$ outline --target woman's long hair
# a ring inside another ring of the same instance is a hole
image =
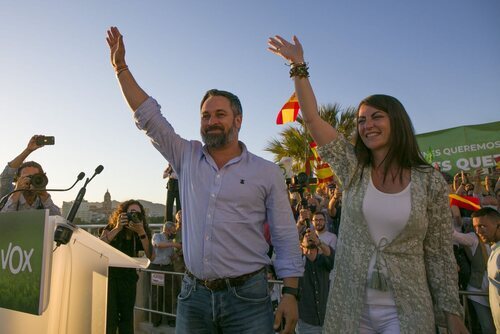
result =
[[[396,177],[398,174],[401,182],[403,175],[402,170],[414,167],[423,168],[430,166],[423,157],[419,149],[415,135],[413,126],[409,116],[401,102],[392,96],[378,94],[369,96],[361,101],[358,107],[357,115],[359,118],[359,110],[362,105],[367,105],[382,111],[388,114],[390,122],[390,126],[389,149],[382,163],[384,164],[384,183],[391,166],[397,166],[397,171]],[[355,143],[355,151],[359,166],[363,168],[369,165],[373,167],[373,156],[371,151],[363,142],[359,134],[358,128]]]
[[[126,212],[130,206],[135,204],[139,206],[141,211],[142,220],[146,234],[147,234],[149,238],[151,234],[149,226],[147,222],[146,214],[145,210],[143,206],[139,201],[132,199],[121,203],[110,216],[108,222],[106,229],[111,230],[118,224],[118,218],[120,214]],[[117,236],[117,238],[124,237],[126,233],[120,232]],[[121,231],[129,231],[125,229]]]

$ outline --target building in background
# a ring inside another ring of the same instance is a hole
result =
[[[77,224],[88,223],[107,223],[108,217],[119,204],[120,202],[112,200],[108,189],[104,195],[103,202],[90,202],[83,200],[75,217],[76,222]],[[147,217],[152,217],[159,218],[164,216],[165,208],[164,204],[153,203],[149,201],[139,199],[139,202],[144,206]],[[62,209],[62,216],[66,217],[70,211],[74,201],[63,202]]]

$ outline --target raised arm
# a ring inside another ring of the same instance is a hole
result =
[[[44,145],[38,145],[37,142],[37,138],[41,136],[39,135],[35,135],[30,138],[30,139],[27,145],[27,146],[21,153],[8,163],[9,167],[16,169],[20,167],[21,165],[25,160],[31,153]]]
[[[111,58],[111,63],[116,73],[123,95],[134,113],[137,109],[148,97],[146,93],[138,84],[129,70],[125,60],[125,49],[123,41],[123,37],[117,27],[111,27],[107,32],[107,42],[110,48]]]
[[[315,142],[320,146],[324,145],[337,138],[337,132],[329,123],[325,121],[319,116],[317,102],[310,82],[307,76],[293,76],[295,86],[295,90],[300,106],[303,119]],[[293,43],[289,42],[280,36],[269,37],[268,44],[268,50],[275,54],[280,56],[290,63],[291,68],[305,65],[302,46],[296,36],[293,37]]]
[[[21,165],[32,152],[44,145],[38,145],[36,141],[39,135],[33,135],[30,139],[25,149],[9,162],[8,161],[7,165],[4,170],[0,175],[0,198],[2,197],[14,189],[13,185],[14,179],[18,169]]]

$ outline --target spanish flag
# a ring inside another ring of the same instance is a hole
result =
[[[479,198],[474,197],[470,196],[462,196],[455,194],[449,194],[450,202],[450,206],[454,205],[467,210],[474,211],[481,209]]]
[[[280,125],[286,123],[295,121],[297,117],[299,110],[299,104],[297,99],[295,93],[293,93],[289,100],[285,103],[277,115],[276,124]]]
[[[318,180],[318,184],[321,183],[327,183],[331,181],[333,181],[333,172],[328,163],[322,163],[318,163],[316,167],[316,175]]]

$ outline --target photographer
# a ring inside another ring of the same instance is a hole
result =
[[[4,196],[13,190],[14,190],[14,180],[20,166],[31,153],[39,148],[45,146],[42,144],[38,145],[37,141],[38,137],[44,137],[39,135],[33,135],[30,139],[26,148],[17,156],[7,164],[0,176],[0,198]]]
[[[139,251],[143,250],[148,258],[152,259],[151,232],[146,221],[145,211],[141,203],[135,200],[130,200],[120,204],[114,212],[110,216],[108,224],[103,231],[100,239],[129,256],[134,257],[139,257]],[[108,278],[108,290],[107,313],[106,333],[116,334],[117,327],[120,334],[129,333],[134,333],[133,312],[136,295],[136,285],[138,278],[135,268],[120,268],[110,267]]]
[[[299,318],[297,330],[298,333],[321,333],[324,321],[329,291],[329,276],[334,264],[334,249],[322,241],[314,230],[307,228],[304,235],[302,236],[301,245],[305,269],[304,276],[299,279],[299,287],[301,290],[301,297],[299,301]],[[320,213],[316,213],[314,217],[322,215]]]
[[[1,210],[1,212],[7,212],[28,210],[45,209],[49,209],[49,215],[61,215],[60,210],[53,202],[46,189],[45,191],[48,180],[40,164],[33,161],[29,161],[21,164],[17,170],[16,177],[15,190],[23,190],[14,193],[9,197],[5,205]]]

